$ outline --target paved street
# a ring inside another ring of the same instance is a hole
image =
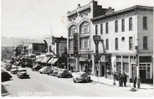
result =
[[[63,78],[59,78],[43,74],[39,74],[39,72],[35,72],[30,70],[31,69],[27,69],[31,77],[30,79],[20,79],[15,75],[13,76],[13,80],[11,81],[5,82],[4,84],[9,93],[9,96],[152,96],[153,92],[154,92],[153,89],[142,89],[136,92],[132,92],[128,90],[130,90],[130,87],[125,88],[121,88],[98,83],[94,82],[90,83],[74,83],[73,84],[72,79]]]

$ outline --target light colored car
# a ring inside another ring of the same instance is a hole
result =
[[[49,74],[53,72],[53,71],[50,66],[46,66],[42,68],[38,71],[42,74]]]
[[[58,78],[71,78],[72,76],[72,74],[67,70],[65,69],[63,69],[59,71],[57,75]]]
[[[28,74],[27,73],[26,69],[19,69],[17,73],[17,77],[22,79],[25,78],[30,78]]]
[[[73,73],[73,82],[76,83],[86,82],[90,82],[91,80],[90,75],[88,73],[84,72],[76,72],[78,73]]]
[[[18,68],[17,66],[13,65],[12,64],[11,73],[13,74],[17,74]]]

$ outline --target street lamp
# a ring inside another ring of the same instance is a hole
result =
[[[95,59],[95,66],[93,67],[97,68],[95,67],[96,65],[98,70],[98,67],[99,55],[98,45],[100,40],[101,40],[101,37],[98,35],[94,35],[93,38],[95,45],[95,51],[96,49],[95,54],[96,52]],[[94,72],[96,76],[97,75],[99,74],[97,73],[96,75],[96,72]],[[95,71],[95,69],[93,70]]]
[[[136,63],[137,75],[137,87],[140,88],[140,77],[139,68],[139,64],[138,59],[139,61],[138,50],[139,52],[138,47],[139,46],[135,46],[136,52]]]

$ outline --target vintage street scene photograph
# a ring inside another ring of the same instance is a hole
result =
[[[100,97],[154,97],[154,0],[1,0],[1,76],[1,97],[39,96],[48,97],[58,96]]]

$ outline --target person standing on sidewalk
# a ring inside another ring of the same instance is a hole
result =
[[[127,80],[127,76],[125,72],[123,74],[123,79],[124,87],[126,87]]]
[[[137,77],[135,77],[133,83],[134,88],[136,88]]]
[[[121,73],[119,73],[119,87],[123,87],[123,78]]]

